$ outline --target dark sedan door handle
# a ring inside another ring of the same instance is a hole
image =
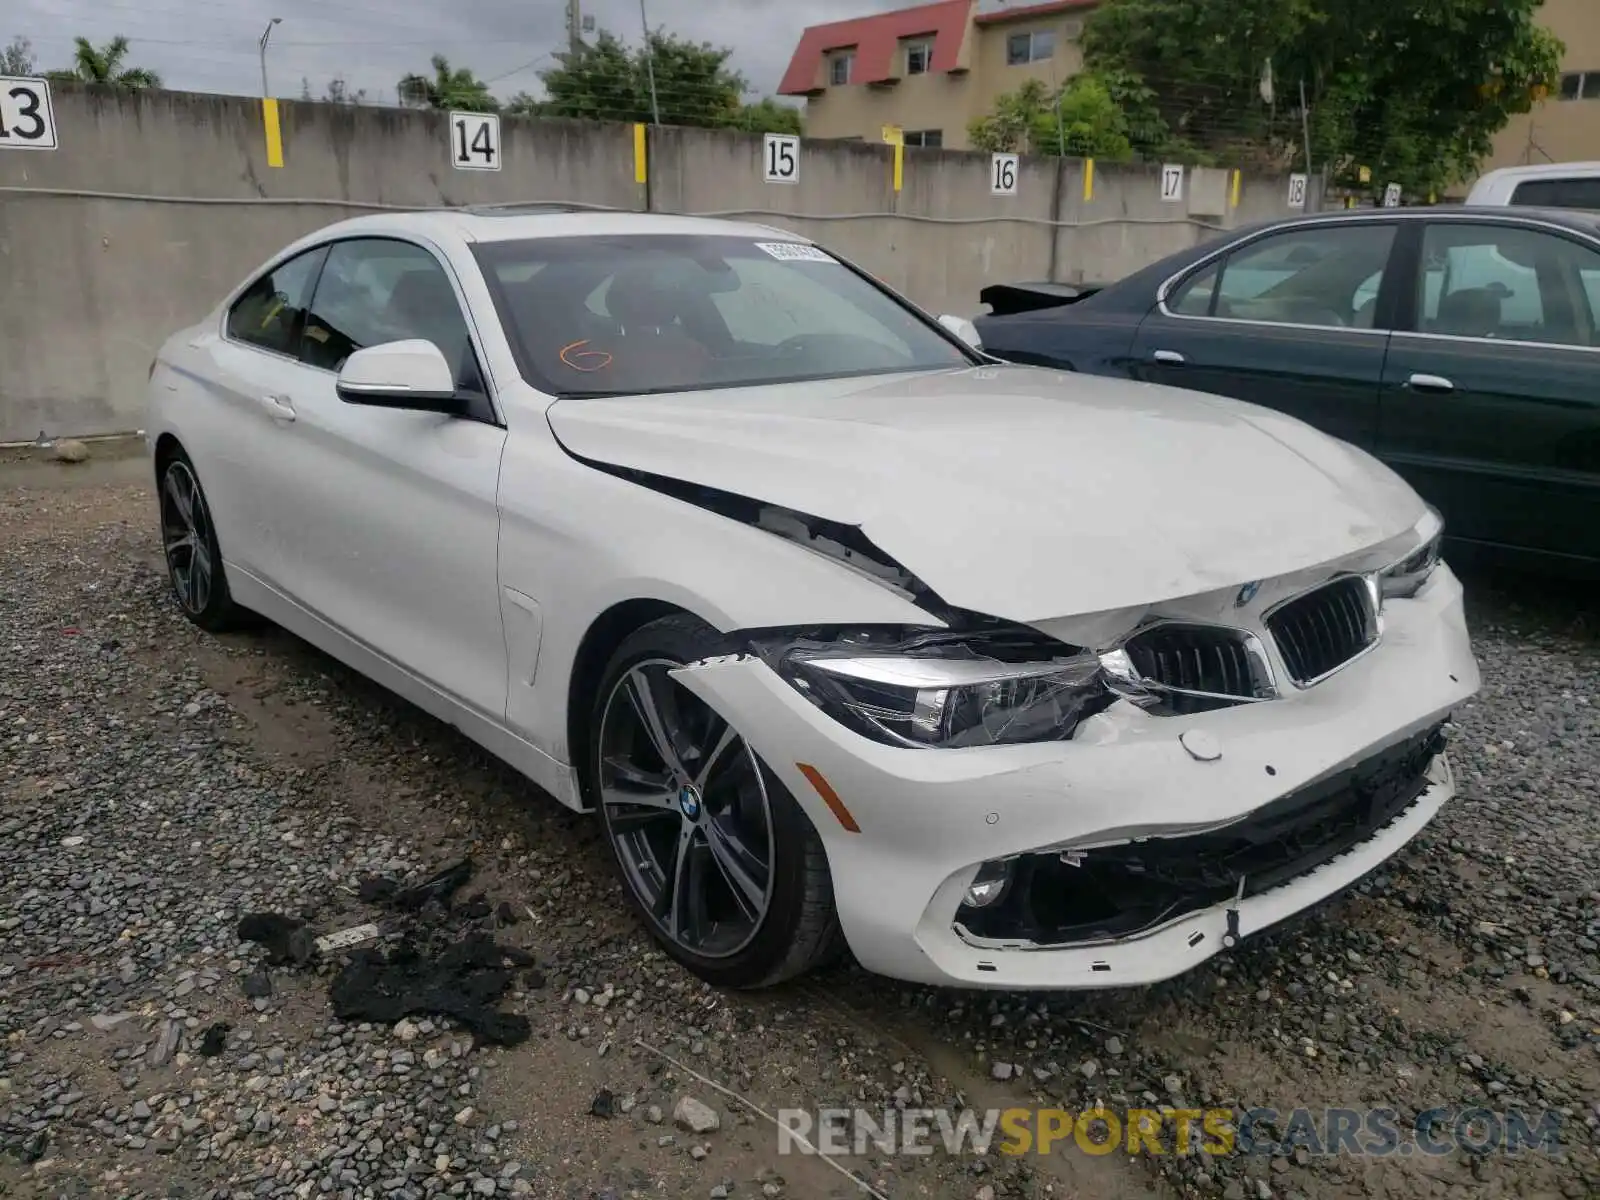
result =
[[[1417,373],[1410,376],[1408,382],[1410,388],[1421,391],[1438,392],[1451,392],[1455,389],[1453,382],[1447,378],[1437,375]]]
[[[1164,350],[1156,350],[1153,355],[1154,362],[1171,365],[1182,365],[1186,361],[1184,355],[1176,351]]]

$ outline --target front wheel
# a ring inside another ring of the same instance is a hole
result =
[[[206,499],[191,461],[180,448],[164,460],[158,474],[159,511],[164,555],[173,591],[185,616],[204,630],[215,632],[234,627],[244,615],[232,600],[222,563],[221,552]]]
[[[696,619],[685,615],[660,619],[633,633],[616,651],[602,679],[591,720],[590,754],[584,777],[630,900],[657,940],[672,957],[712,984],[744,988],[769,986],[802,973],[834,956],[842,947],[826,857],[818,835],[800,806],[727,720],[671,677],[672,670],[718,651],[719,635]]]

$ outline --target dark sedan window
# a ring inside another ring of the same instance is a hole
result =
[[[1583,178],[1529,180],[1518,184],[1512,194],[1510,203],[1515,206],[1549,207],[1584,210],[1600,210],[1600,178]]]
[[[1418,283],[1419,330],[1430,333],[1577,346],[1598,345],[1594,304],[1600,280],[1600,252],[1555,234],[1519,227],[1475,223],[1437,224],[1427,227],[1423,248],[1423,273]]]
[[[1356,225],[1291,229],[1252,241],[1229,254],[1219,265],[1212,264],[1183,282],[1167,303],[1174,314],[1276,323],[1344,328],[1373,328],[1378,287],[1395,235],[1395,225],[1366,222]]]

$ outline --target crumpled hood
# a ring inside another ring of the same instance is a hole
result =
[[[1403,533],[1422,517],[1426,507],[1407,485],[1368,454],[1271,410],[1174,388],[1006,365],[957,371],[621,398],[561,399],[547,415],[560,444],[581,458],[711,487],[853,526],[952,605],[1020,623],[1148,604],[1272,577],[1336,560]]]

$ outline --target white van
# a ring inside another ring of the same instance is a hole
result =
[[[1600,162],[1571,162],[1504,168],[1489,172],[1478,180],[1467,197],[1466,204],[1470,206],[1529,206],[1600,211]]]

